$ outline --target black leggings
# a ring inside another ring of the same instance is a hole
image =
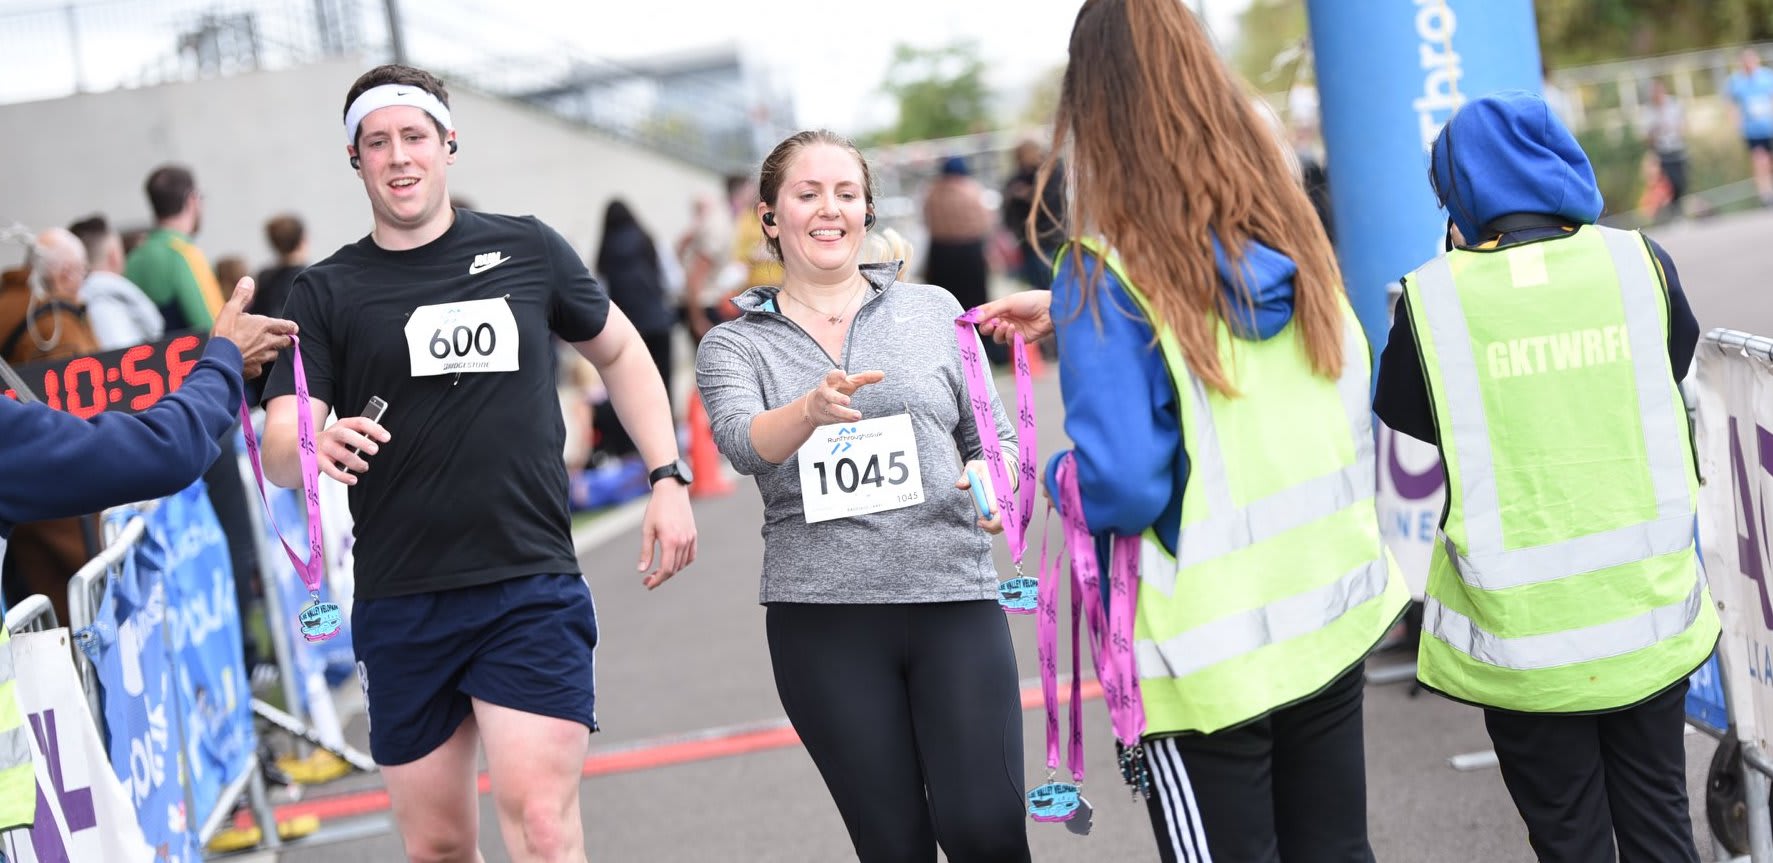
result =
[[[951,863],[1029,861],[1023,798],[1022,716],[1012,643],[1004,614],[994,600],[943,603],[878,605],[768,604],[765,624],[776,683],[785,711],[823,777],[845,823],[860,861],[935,861],[938,842]]]

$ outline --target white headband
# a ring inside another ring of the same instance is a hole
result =
[[[374,111],[386,107],[402,105],[420,108],[442,125],[446,132],[454,129],[448,108],[437,98],[421,87],[415,85],[385,84],[368,89],[358,96],[351,104],[345,116],[345,131],[348,144],[355,145],[359,128],[364,118]]]

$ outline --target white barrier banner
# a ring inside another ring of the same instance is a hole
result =
[[[1768,361],[1706,339],[1699,343],[1697,385],[1699,396],[1696,439],[1702,485],[1699,508],[1699,541],[1711,591],[1718,605],[1724,629],[1722,650],[1731,707],[1741,738],[1768,750],[1773,710],[1773,608],[1768,579],[1773,576],[1773,549],[1768,530],[1773,523],[1768,504],[1773,503],[1773,367]]]
[[[6,860],[23,863],[125,863],[154,860],[155,855],[144,840],[128,797],[113,772],[71,660],[68,629],[21,633],[12,637],[18,702],[30,728],[38,794],[34,826],[5,833]]]
[[[1431,554],[1445,498],[1445,479],[1438,448],[1379,424],[1377,511],[1383,537],[1397,562],[1412,595],[1420,601],[1425,595]]]

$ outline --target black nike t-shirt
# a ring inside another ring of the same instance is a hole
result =
[[[300,326],[300,346],[310,395],[331,405],[340,417],[359,415],[372,395],[389,403],[382,423],[391,436],[347,495],[355,525],[356,597],[379,598],[491,583],[524,575],[579,572],[571,542],[567,478],[562,457],[565,431],[558,402],[552,334],[571,342],[590,340],[602,330],[608,313],[608,296],[560,234],[534,219],[455,210],[455,222],[439,239],[416,249],[388,252],[366,237],[305,270],[295,281],[283,314]],[[264,400],[294,393],[292,362],[280,357],[265,389]],[[516,371],[477,371],[514,364]]]

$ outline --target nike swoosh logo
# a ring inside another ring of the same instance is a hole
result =
[[[902,324],[907,323],[915,319],[915,314],[901,315],[895,314],[893,318],[895,324]]]
[[[471,275],[478,274],[497,266],[509,260],[509,256],[504,256],[496,259],[486,260],[477,260],[470,265],[468,272]]]

